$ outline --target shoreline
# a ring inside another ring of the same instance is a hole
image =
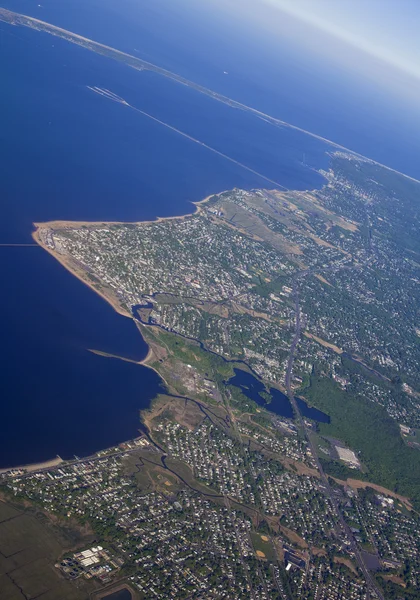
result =
[[[113,290],[103,285],[99,290],[88,279],[85,272],[68,256],[59,254],[48,247],[42,242],[39,236],[39,231],[44,228],[59,229],[74,228],[86,226],[99,226],[133,224],[138,225],[147,225],[168,220],[188,218],[200,212],[200,207],[214,197],[224,193],[222,192],[211,194],[198,201],[190,201],[195,208],[192,212],[183,215],[168,217],[158,217],[154,220],[140,221],[136,222],[128,221],[65,221],[55,220],[44,222],[33,222],[35,229],[31,234],[32,238],[39,247],[46,251],[56,260],[72,275],[97,294],[113,308],[120,315],[133,320],[137,329],[148,349],[146,356],[140,361],[130,359],[87,347],[87,351],[105,358],[112,358],[127,361],[153,370],[168,388],[168,384],[157,369],[149,364],[153,360],[154,354],[153,348],[148,344],[142,333],[140,325],[130,312],[122,307],[118,300],[114,295]],[[39,471],[60,465],[64,462],[57,454],[57,458],[41,462],[24,465],[12,466],[5,468],[0,468],[0,476],[13,471],[23,471],[27,473]]]
[[[106,294],[105,288],[104,290],[97,289],[88,279],[85,275],[84,277],[85,272],[79,268],[72,259],[55,252],[43,244],[43,243],[39,238],[39,230],[46,226],[48,224],[34,223],[36,229],[31,235],[34,240],[41,248],[47,252],[65,268],[69,272],[87,286],[109,304],[110,304],[117,313],[125,317],[132,318],[132,315],[119,304],[117,299],[110,294]],[[55,221],[50,223],[56,223]]]
[[[53,229],[62,229],[86,227],[90,226],[93,227],[115,225],[147,225],[164,221],[178,219],[185,219],[200,213],[201,205],[205,204],[213,197],[219,196],[228,190],[209,195],[201,200],[190,202],[195,207],[193,211],[182,215],[166,217],[158,217],[154,220],[138,221],[67,221],[55,220],[43,222],[33,222],[35,229],[30,235],[36,244],[47,252],[65,268],[69,272],[98,295],[105,301],[119,314],[134,321],[137,325],[137,321],[130,312],[122,306],[112,289],[102,284],[100,288],[94,286],[94,284],[88,279],[87,274],[72,258],[67,255],[62,255],[48,247],[42,242],[39,236],[39,231],[46,228]],[[148,344],[148,352],[144,359],[140,361],[131,361],[150,368],[160,375],[157,370],[147,364],[154,353]],[[87,350],[99,355],[102,351],[97,351],[92,349]],[[142,335],[140,327],[137,327],[141,335]]]
[[[44,469],[48,469],[52,467],[56,467],[65,462],[58,454],[56,458],[36,463],[30,463],[25,465],[13,466],[5,468],[0,468],[0,475],[14,471],[25,471],[25,473],[40,471]]]
[[[61,255],[48,247],[42,242],[39,236],[39,231],[46,228],[53,229],[68,229],[84,227],[94,227],[116,225],[148,225],[164,221],[178,219],[185,219],[200,213],[201,205],[206,203],[212,198],[220,195],[228,190],[209,195],[203,199],[198,201],[190,201],[195,208],[192,212],[187,213],[183,215],[166,217],[158,217],[154,220],[136,221],[68,221],[54,220],[43,222],[33,222],[35,229],[30,235],[37,245],[46,251],[68,271],[97,294],[110,305],[119,314],[130,319],[135,320],[132,314],[120,304],[112,289],[102,284],[100,289],[94,286],[92,282],[87,278],[86,272],[79,267],[76,262],[67,255]],[[148,356],[142,360],[146,361]]]
[[[0,482],[2,475],[10,474],[14,472],[23,471],[20,476],[45,470],[54,469],[62,465],[70,466],[78,463],[101,459],[101,457],[107,454],[109,455],[122,454],[135,448],[124,448],[128,444],[135,444],[136,441],[144,438],[144,433],[139,428],[137,436],[115,443],[107,447],[79,457],[67,458],[62,458],[58,455],[53,459],[16,466],[4,467],[0,468]]]
[[[157,217],[151,220],[133,221],[113,221],[109,220],[97,221],[88,221],[54,220],[42,222],[34,222],[35,231],[32,232],[32,237],[36,242],[39,245],[51,253],[56,258],[56,254],[43,245],[41,241],[35,237],[39,229],[48,228],[66,229],[71,228],[86,227],[90,226],[94,227],[101,226],[124,225],[147,225],[169,220],[180,220],[188,218],[199,213],[201,205],[207,203],[212,198],[223,194],[231,190],[224,190],[224,191],[211,194],[201,200],[189,202],[196,208],[191,212],[180,215],[163,217]]]

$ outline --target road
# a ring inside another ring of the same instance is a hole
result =
[[[330,500],[337,518],[340,529],[335,531],[340,538],[347,538],[350,544],[350,548],[354,555],[358,565],[363,573],[368,587],[368,592],[380,600],[386,600],[378,587],[364,561],[363,557],[352,532],[344,518],[336,498],[333,493],[327,477],[318,458],[317,450],[314,444],[309,430],[305,423],[300,411],[293,392],[291,384],[296,349],[301,335],[302,323],[299,294],[299,284],[302,279],[308,275],[328,271],[336,270],[341,267],[333,266],[321,270],[311,269],[302,271],[295,276],[292,287],[295,306],[295,332],[290,349],[286,371],[285,382],[288,397],[291,403],[300,427],[304,433],[318,470],[322,481]],[[357,268],[364,266],[358,263],[357,265],[343,265],[340,269]]]

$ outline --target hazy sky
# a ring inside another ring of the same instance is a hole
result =
[[[255,0],[255,7],[259,3],[265,3],[300,19],[370,54],[420,79],[420,38],[419,34],[420,18],[420,0]]]
[[[247,23],[254,36],[260,38],[264,44],[272,47],[272,51],[276,53],[276,43],[282,44],[286,42],[313,58],[317,57],[321,65],[335,64],[343,75],[347,73],[364,77],[366,81],[376,82],[388,89],[388,93],[408,100],[412,106],[418,105],[420,91],[420,0],[207,0],[199,4],[214,15],[228,16],[232,22]],[[193,5],[197,0],[183,0]]]

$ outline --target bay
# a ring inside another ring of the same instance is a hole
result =
[[[328,167],[327,145],[288,128],[275,128],[247,113],[235,110],[150,72],[139,72],[49,35],[0,23],[2,94],[0,100],[0,133],[1,195],[0,244],[31,243],[32,223],[55,219],[136,221],[191,212],[191,202],[225,189],[267,187],[267,181],[133,110],[92,93],[87,86],[104,87],[126,99],[129,103],[288,188],[303,189],[321,186],[323,180],[315,170]],[[0,247],[2,290],[0,297],[0,328],[2,332],[0,394],[0,467],[42,461],[59,454],[64,458],[87,454],[137,435],[140,412],[161,389],[160,377],[143,366],[91,354],[91,348],[140,361],[148,351],[133,322],[121,316],[38,247]],[[130,22],[130,3],[86,1],[43,2],[42,11],[30,0],[4,1],[3,6],[32,15],[132,53],[173,70],[196,81],[283,118],[286,114],[298,124],[313,125],[322,135],[322,122],[326,122],[324,83],[318,85],[316,72],[304,81],[296,77],[296,61],[281,61],[282,77],[273,83],[272,66],[260,74],[255,84],[256,62],[241,61],[241,49],[218,35],[219,46],[206,53],[201,48],[210,40],[200,36],[204,30],[187,37],[193,25],[187,15],[184,22],[166,0],[153,5],[159,8],[159,27],[155,8],[140,1],[143,12]],[[343,129],[335,128],[336,142],[348,139],[345,104],[342,115]],[[377,146],[383,135],[383,127],[368,132]],[[314,101],[308,118],[308,103],[300,101],[312,88]],[[390,146],[397,140],[390,131],[385,144]],[[229,76],[224,75],[222,66],[228,61]]]

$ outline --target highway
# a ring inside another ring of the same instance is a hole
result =
[[[317,450],[314,444],[309,430],[302,416],[295,398],[291,385],[295,355],[296,349],[300,339],[302,327],[302,323],[299,294],[299,282],[307,275],[329,271],[338,270],[340,267],[332,266],[320,270],[314,269],[310,269],[300,272],[294,277],[293,284],[293,294],[295,305],[295,332],[290,349],[286,371],[285,382],[288,397],[291,403],[300,427],[304,433],[318,470],[322,481],[330,500],[337,518],[340,529],[336,529],[337,536],[343,538],[347,538],[350,544],[350,548],[354,555],[358,565],[364,575],[368,589],[368,596],[381,600],[385,600],[385,598],[375,581],[365,563],[361,552],[350,528],[346,523],[336,498],[333,493],[327,477],[318,458]],[[340,268],[359,268],[364,265],[358,264],[352,266],[348,265],[344,265]]]

